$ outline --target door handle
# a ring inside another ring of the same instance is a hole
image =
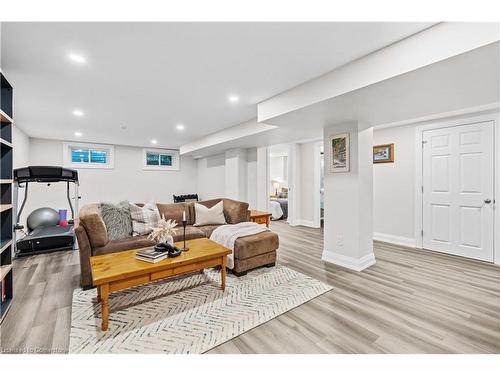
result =
[[[491,199],[488,198],[484,200],[485,205],[486,204],[490,204],[491,203]]]

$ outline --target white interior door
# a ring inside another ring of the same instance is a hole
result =
[[[493,205],[494,201],[493,122],[482,122],[471,124],[425,131],[423,134],[423,247],[427,249],[492,262],[493,258],[494,214]]]

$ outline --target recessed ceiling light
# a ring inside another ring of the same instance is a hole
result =
[[[81,137],[83,134],[81,132],[77,131],[73,134],[77,137]]]
[[[232,95],[228,97],[228,99],[231,103],[235,103],[239,101],[239,97],[235,95]]]
[[[152,140],[151,141],[152,144],[156,144],[159,142],[155,139],[154,139]]]
[[[84,112],[83,111],[79,109],[76,109],[72,111],[72,114],[77,117],[82,117],[84,116]]]
[[[177,124],[176,127],[177,130],[181,131],[185,129],[185,126],[182,124]]]
[[[83,55],[76,53],[69,53],[68,55],[68,59],[75,63],[82,64],[86,63],[86,59]]]

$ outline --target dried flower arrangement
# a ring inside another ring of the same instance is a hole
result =
[[[176,221],[170,219],[165,221],[165,218],[162,214],[162,218],[158,221],[158,227],[154,228],[152,232],[149,234],[148,239],[157,243],[166,242],[173,244],[173,239],[172,235],[175,234],[174,229],[177,225]]]

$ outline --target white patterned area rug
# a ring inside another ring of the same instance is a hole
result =
[[[194,274],[186,277],[161,281],[111,294],[109,301],[110,305],[109,328],[105,333],[100,330],[101,318],[100,306],[97,302],[95,289],[84,291],[80,289],[74,291],[72,307],[72,320],[69,353],[203,353],[312,299],[332,289],[329,285],[316,280],[283,266],[259,269],[239,278],[228,274],[225,293],[220,288],[220,273],[215,270],[205,270],[204,274]]]

